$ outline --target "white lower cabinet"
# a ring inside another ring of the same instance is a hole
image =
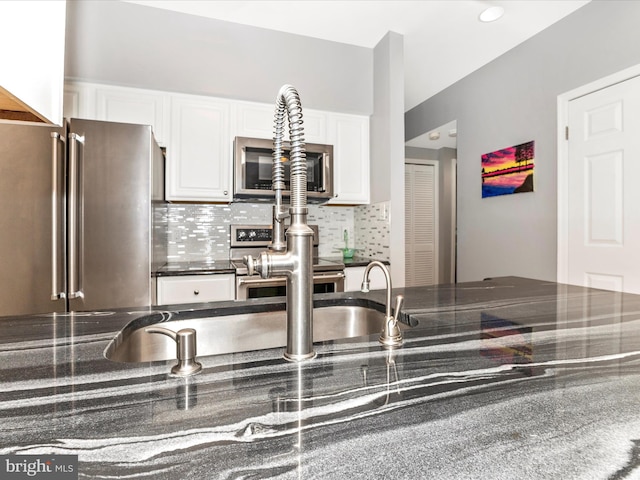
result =
[[[366,267],[364,266],[359,266],[355,267],[345,267],[345,292],[354,291],[360,291]],[[369,290],[375,290],[386,289],[386,280],[384,274],[380,268],[374,267],[370,272],[369,280],[370,280]],[[387,267],[390,271],[390,268],[387,264]]]
[[[235,274],[216,274],[210,275],[170,276],[157,278],[157,305],[163,305],[207,302],[231,300],[235,299]]]

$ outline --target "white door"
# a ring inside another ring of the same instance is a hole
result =
[[[405,287],[436,284],[438,279],[437,230],[437,164],[426,165],[420,164],[405,164]]]
[[[611,290],[640,293],[640,76],[631,79],[573,100],[569,102],[568,181],[567,283]]]

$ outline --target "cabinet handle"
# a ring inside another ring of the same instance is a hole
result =
[[[199,290],[195,289],[197,290],[194,290],[194,295],[199,295],[200,291],[199,293]]]
[[[223,191],[223,195],[226,195],[224,196],[228,195],[228,191],[224,190],[226,191]]]

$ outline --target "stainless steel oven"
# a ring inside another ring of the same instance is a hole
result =
[[[265,250],[271,240],[272,226],[256,225],[244,225],[240,226],[232,225],[231,230],[231,246],[230,251],[231,261],[234,266],[236,275],[236,300],[242,300],[252,298],[260,298],[286,296],[286,280],[285,276],[264,279],[257,275],[248,275],[247,269],[241,260],[244,255],[256,255]],[[318,248],[318,229],[316,225],[310,225],[314,232],[314,257],[313,266],[314,270],[313,283],[314,293],[331,293],[344,291],[344,264],[333,260],[319,258],[317,254]]]
[[[273,140],[242,137],[236,137],[234,143],[234,201],[269,201],[273,199],[275,194],[272,187]],[[324,203],[333,197],[333,146],[309,143],[305,143],[305,153],[307,165],[307,200],[311,203]],[[285,145],[282,161],[285,167],[285,189],[282,194],[285,198],[290,195],[289,150]]]
[[[264,279],[258,276],[236,276],[236,299],[241,300],[252,298],[261,298],[282,296],[286,296],[286,277],[280,277]],[[314,273],[313,280],[313,285],[314,293],[331,293],[344,291],[344,272],[330,272],[328,273]]]

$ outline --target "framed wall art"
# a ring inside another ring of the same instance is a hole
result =
[[[495,196],[534,191],[534,141],[524,143],[481,155],[482,169],[482,198]]]

